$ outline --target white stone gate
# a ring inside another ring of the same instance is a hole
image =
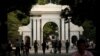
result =
[[[23,38],[22,36],[23,40],[25,40],[25,36],[30,36],[30,42],[32,47],[34,40],[36,40],[40,43],[44,42],[43,41],[43,28],[45,24],[49,22],[53,22],[57,24],[58,28],[59,37],[58,35],[59,40],[64,41],[66,41],[68,38],[68,23],[64,23],[64,18],[61,18],[60,15],[62,9],[68,8],[70,10],[69,6],[65,5],[62,5],[64,6],[48,3],[50,4],[42,5],[37,5],[33,6],[30,12],[30,16],[31,14],[30,18],[30,22],[27,26],[23,26],[19,27],[19,28],[20,35],[22,33]],[[71,24],[70,29],[70,36],[71,34],[70,38],[74,35],[76,35],[79,39],[79,35],[82,34],[83,30],[83,28],[81,27],[79,27],[70,22],[70,26]]]

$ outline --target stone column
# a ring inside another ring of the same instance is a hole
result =
[[[41,42],[40,41],[40,19],[37,19],[37,41]]]
[[[43,18],[41,21],[41,44],[43,41],[43,27],[42,29],[43,23],[42,25],[43,21]]]
[[[36,21],[36,41],[37,39],[37,29],[38,31],[37,27],[38,23],[37,25],[37,18]]]
[[[64,30],[65,32],[64,27],[64,19],[61,19],[61,38],[62,36],[61,40],[64,41]]]
[[[59,23],[58,30],[59,35],[58,38],[60,41],[61,37],[61,19],[59,19]]]
[[[62,19],[60,19],[60,40],[62,40]]]
[[[30,17],[31,29],[31,40],[30,38],[32,47],[33,45],[33,30],[34,29],[33,25],[34,27],[33,23],[33,19],[34,18]]]
[[[42,31],[41,32],[42,28],[42,19],[40,19],[40,45],[42,43],[42,39],[41,41],[42,35],[41,37],[42,33],[41,35]]]
[[[36,40],[36,19],[33,19],[33,40]]]
[[[66,23],[65,26],[65,33],[66,31],[65,35],[67,41],[68,39],[68,23]]]
[[[66,42],[66,25],[64,20],[64,39]]]

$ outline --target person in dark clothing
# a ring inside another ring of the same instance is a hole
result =
[[[30,44],[31,43],[27,41],[25,44],[25,50],[26,56],[30,55],[29,54]]]
[[[11,42],[9,42],[7,47],[8,51],[7,49],[8,53],[8,56],[11,56],[12,47],[11,46]]]
[[[52,53],[54,49],[54,40],[52,40],[51,43],[51,48],[50,53]]]
[[[16,39],[16,46],[15,55],[17,56],[21,56],[20,53],[20,43],[18,39]]]
[[[58,45],[58,49],[59,53],[61,53],[61,49],[62,45],[61,41],[59,39]]]
[[[68,53],[69,48],[70,44],[67,39],[65,44],[66,48],[66,53]]]
[[[36,54],[38,51],[38,45],[37,40],[35,40],[34,45],[34,50]]]
[[[46,47],[48,51],[49,48],[49,42],[47,40]]]
[[[21,50],[23,53],[24,55],[24,44],[22,39],[21,44]]]
[[[42,46],[43,54],[45,54],[46,47],[46,43],[47,42],[43,41]]]
[[[54,46],[54,53],[57,53],[57,46],[58,48],[57,44],[58,46],[58,41],[56,40],[55,39]]]
[[[88,47],[86,47],[86,43],[87,43],[85,39],[79,39],[77,42],[77,52],[76,50],[73,54],[72,52],[72,56],[94,56],[92,52],[85,49]]]

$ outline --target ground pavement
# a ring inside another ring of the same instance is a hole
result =
[[[30,52],[29,56],[71,56],[72,53],[76,51],[76,49],[70,49],[68,54],[67,55],[66,50],[62,49],[64,50],[61,50],[61,54],[59,53],[53,54],[55,53],[50,53],[49,49],[48,51],[47,49],[45,54],[44,55],[42,50],[38,50],[38,53],[36,54],[34,53],[34,49],[31,49]],[[22,56],[26,56],[24,55],[22,54]]]
[[[67,54],[65,49],[61,50],[61,54],[59,53],[53,54],[55,53],[50,53],[50,50],[46,50],[45,54],[44,55],[42,50],[38,50],[38,53],[36,54],[34,53],[34,49],[30,49],[29,54],[29,56],[71,56],[72,53],[76,51],[76,48],[71,49],[73,48],[69,49],[69,53]],[[22,54],[22,53],[21,51],[21,56],[26,56]],[[11,56],[15,56],[13,53]]]

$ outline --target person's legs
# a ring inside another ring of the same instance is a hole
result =
[[[45,54],[45,49],[44,47],[43,53]]]
[[[16,46],[15,55],[16,56],[18,55],[18,48]]]
[[[61,53],[61,49],[60,47],[59,53]]]
[[[9,50],[8,52],[8,56],[11,56],[11,52]]]
[[[35,48],[35,53],[37,53],[37,48]]]
[[[44,47],[43,49],[43,55],[45,52]]]
[[[34,52],[36,53],[36,48],[34,48]]]
[[[36,53],[38,53],[38,47],[36,50]]]
[[[67,48],[67,54],[69,52],[69,48]]]
[[[29,54],[29,49],[27,49],[26,52],[26,56],[30,55]]]
[[[18,55],[21,56],[20,52],[20,48],[18,46]]]
[[[57,48],[54,48],[54,53],[57,53]]]
[[[66,53],[68,53],[68,48],[66,48]]]

